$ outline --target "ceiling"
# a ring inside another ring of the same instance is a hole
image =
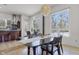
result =
[[[0,12],[4,13],[13,14],[24,14],[28,16],[30,16],[40,11],[40,10],[43,5],[41,4],[2,4],[0,5],[1,9],[0,7]]]

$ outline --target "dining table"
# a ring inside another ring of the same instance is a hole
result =
[[[46,43],[50,42],[51,40],[52,42],[54,37],[58,37],[59,36],[58,33],[51,33],[53,34],[48,34],[40,36],[36,36],[31,38],[25,37],[21,37],[22,40],[19,41],[20,43],[28,47],[28,53],[26,54],[30,55],[30,48],[32,47],[33,49],[34,46],[38,46],[36,50],[34,47],[33,51],[34,55],[37,54],[41,54],[40,51],[41,53],[41,49],[40,45]]]

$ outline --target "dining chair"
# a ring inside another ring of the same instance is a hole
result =
[[[27,31],[27,37],[30,38],[31,38],[31,34],[30,31]]]
[[[46,51],[46,54],[50,53],[52,56],[57,50],[59,56],[60,55],[61,55],[60,47],[62,51],[63,54],[62,40],[62,36],[58,37],[54,37],[53,41],[50,42],[41,46],[42,52],[43,55],[43,51]],[[55,46],[55,50],[54,48]]]
[[[63,51],[62,40],[62,36],[59,37],[60,43],[60,45],[62,52],[63,55]]]
[[[38,39],[30,44],[28,44],[28,55],[30,55],[30,48],[33,48],[33,54],[36,55],[37,53],[36,54],[37,50],[41,49],[40,48],[39,46],[37,48],[37,44],[38,45],[40,45],[40,41],[39,38],[34,38],[38,36],[39,35],[34,34],[30,34],[30,31],[27,31],[27,37],[29,38],[33,38]]]
[[[31,35],[30,31],[27,31],[27,37],[30,38],[31,38]],[[30,55],[30,46],[26,47],[28,48],[28,53],[26,54]]]

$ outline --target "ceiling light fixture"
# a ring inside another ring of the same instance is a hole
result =
[[[48,15],[49,14],[51,10],[50,6],[45,4],[45,5],[42,6],[42,12],[44,15]]]

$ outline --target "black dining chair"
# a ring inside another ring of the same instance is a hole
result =
[[[35,46],[31,46],[33,45],[30,43],[27,44],[28,48],[27,46],[28,50],[28,55],[30,55],[30,48],[33,48],[33,55],[36,55],[36,49],[38,46],[39,45]],[[31,31],[27,31],[27,36],[29,39],[33,37],[33,35],[29,32]]]
[[[61,55],[60,47],[62,51],[63,54],[62,40],[62,36],[58,37],[54,37],[54,40],[50,42],[43,45],[41,45],[42,53],[43,55],[43,51],[46,51],[46,54],[50,53],[52,56],[57,50],[59,56],[60,55]],[[56,47],[55,49],[54,51],[54,47]]]
[[[41,44],[34,46],[32,46],[33,50],[33,55],[36,55],[36,50],[37,48],[43,46],[41,45],[46,45],[48,43],[43,43],[45,44]],[[42,50],[42,49],[41,48],[41,50]]]
[[[31,38],[31,35],[30,31],[27,31],[27,37],[30,38]],[[28,47],[28,55],[30,55],[30,46],[28,45],[27,49]]]
[[[31,34],[30,31],[27,31],[27,37],[30,38],[31,38]]]
[[[62,36],[59,37],[60,44],[59,42],[62,53],[63,55],[63,51],[62,40]]]

